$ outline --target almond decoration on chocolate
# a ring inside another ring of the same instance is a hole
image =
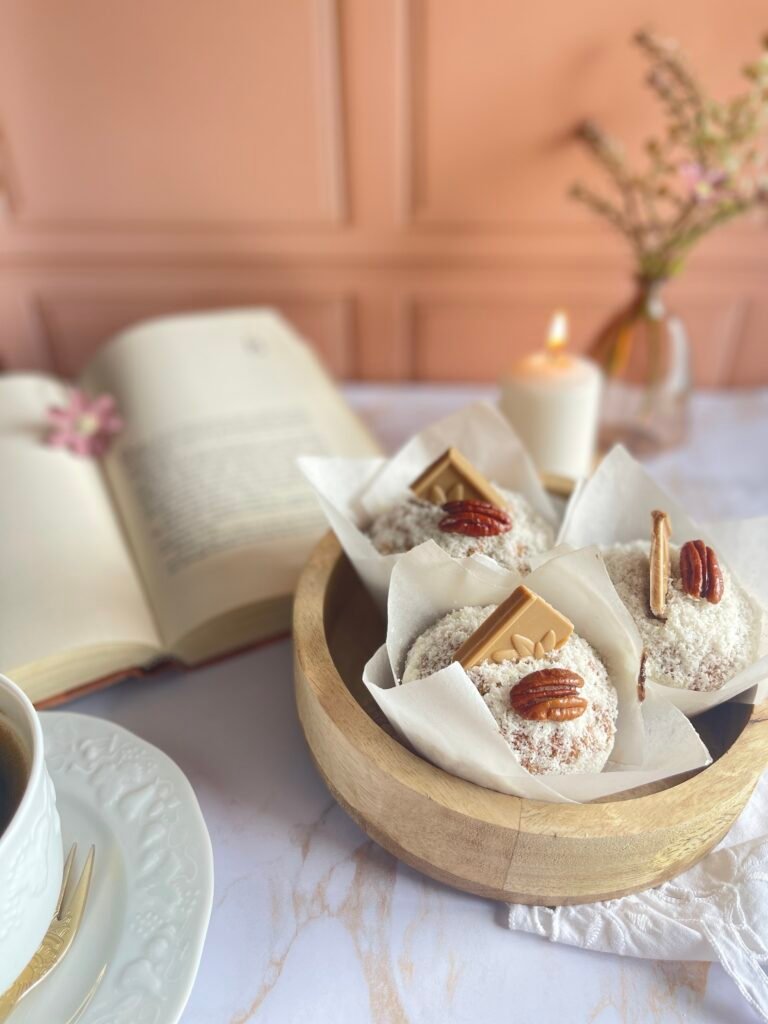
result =
[[[500,509],[504,509],[505,503],[503,498],[482,474],[455,448],[451,447],[430,464],[411,485],[411,490],[420,498],[441,506],[447,502],[468,500],[488,503]]]
[[[535,721],[563,721],[578,718],[586,711],[589,702],[577,693],[584,686],[584,680],[578,673],[566,668],[551,667],[532,672],[526,676],[510,691],[510,706],[523,718]]]
[[[680,550],[680,569],[681,583],[685,593],[696,598],[706,598],[709,603],[716,604],[723,598],[724,582],[722,573],[715,551],[700,539],[686,542]]]
[[[512,520],[505,512],[490,503],[471,500],[459,500],[445,503],[441,507],[447,514],[439,523],[439,529],[443,532],[457,533],[472,536],[485,536],[498,535],[511,530]]]
[[[512,635],[512,649],[499,649],[494,651],[491,656],[491,660],[498,664],[506,660],[513,660],[528,657],[542,658],[544,654],[554,650],[556,645],[555,631],[551,629],[537,641],[533,641],[529,637],[516,633]]]
[[[666,614],[667,594],[671,575],[669,542],[671,533],[671,524],[668,516],[664,511],[654,510],[652,514],[652,533],[650,551],[650,612],[656,619],[665,620]]]
[[[455,658],[466,670],[488,660],[498,663],[505,660],[516,660],[527,657],[543,657],[545,653],[563,647],[571,635],[574,628],[571,622],[543,599],[523,585],[519,585],[505,601],[500,604],[463,644],[455,654]]]

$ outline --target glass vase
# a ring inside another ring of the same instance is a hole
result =
[[[600,447],[604,450],[616,443],[622,443],[636,455],[646,456],[681,443],[686,436],[688,425],[688,406],[691,384],[689,346],[686,330],[680,318],[668,311],[663,300],[663,280],[640,280],[633,299],[607,322],[594,341],[589,353],[606,374],[600,433]]]

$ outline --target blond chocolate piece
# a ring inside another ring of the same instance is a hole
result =
[[[505,507],[505,500],[456,448],[451,447],[435,460],[411,485],[411,489],[418,497],[438,505],[444,505],[447,501],[462,500],[472,500],[488,502],[501,509]]]
[[[669,517],[665,512],[655,509],[652,513],[652,531],[650,551],[650,576],[649,601],[651,616],[661,620],[665,620],[668,588],[671,574],[669,544],[671,533],[671,525]]]
[[[459,649],[455,657],[464,668],[468,669],[488,660],[497,662],[528,657],[541,658],[547,652],[560,648],[566,643],[573,631],[573,624],[543,599],[522,584],[481,624]]]

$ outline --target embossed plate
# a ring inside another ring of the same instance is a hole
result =
[[[96,996],[78,1024],[176,1024],[188,1000],[197,971],[209,920],[213,893],[213,865],[210,839],[192,787],[179,768],[164,753],[117,725],[91,716],[49,711],[41,714],[46,746],[46,759],[57,793],[65,848],[78,841],[81,861],[91,842],[97,847],[96,868],[83,926],[65,962],[46,982],[28,996],[13,1015],[13,1024],[36,1024],[67,1021],[89,991],[104,963],[109,965]]]

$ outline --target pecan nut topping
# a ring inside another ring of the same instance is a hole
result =
[[[682,586],[685,593],[694,598],[705,598],[709,603],[716,604],[723,598],[724,582],[721,569],[715,551],[700,539],[686,542],[682,547],[680,553],[680,573]]]
[[[442,510],[448,514],[477,513],[496,519],[501,523],[505,525],[511,525],[511,519],[508,513],[494,505],[487,502],[475,500],[456,500],[447,502],[442,505]]]
[[[571,669],[552,667],[535,671],[524,677],[510,692],[510,706],[523,718],[534,721],[565,721],[580,717],[587,709],[588,701],[577,693],[584,684],[583,678]]]
[[[438,524],[441,531],[479,537],[497,535],[509,531],[513,522],[507,513],[492,504],[475,500],[458,500],[445,503],[441,507],[446,514]]]

